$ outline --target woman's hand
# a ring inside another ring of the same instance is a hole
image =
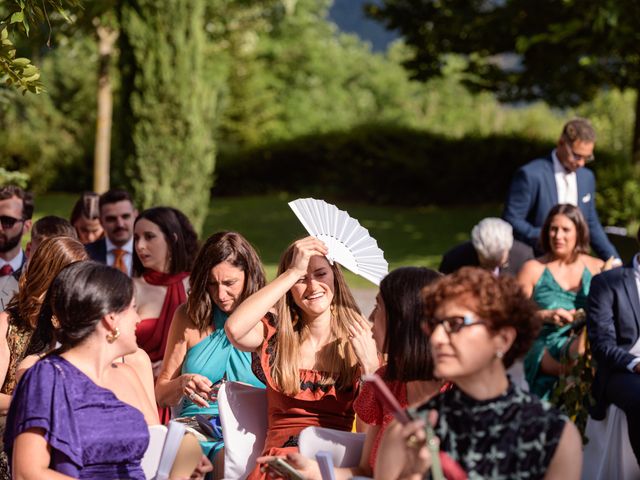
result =
[[[319,467],[316,461],[308,458],[299,453],[291,453],[283,457],[279,457],[284,459],[289,465],[295,469],[307,480],[322,480],[322,476],[320,472]],[[276,458],[276,456],[265,456],[257,458],[257,463],[264,464],[267,471],[267,476],[270,478],[283,478],[279,474],[268,468],[267,462]]]
[[[321,256],[325,256],[328,252],[326,245],[320,240],[314,237],[310,236],[294,242],[293,258],[291,264],[290,269],[294,271],[301,277],[307,274],[307,270],[309,262],[312,257],[317,255]]]
[[[207,378],[198,374],[183,374],[181,377],[181,386],[183,395],[187,397],[195,404],[200,407],[208,407],[209,405],[208,399],[212,389],[212,382]]]
[[[424,428],[424,421],[416,420],[403,425],[395,420],[387,428],[379,447],[375,470],[375,479],[392,480],[411,477],[416,474],[422,477],[432,464],[431,456],[426,444],[426,434]]]
[[[568,310],[561,308],[557,308],[559,309],[543,310],[542,309],[541,313],[543,320],[547,322],[552,323],[559,326],[563,326],[574,321],[575,309]]]
[[[349,336],[349,340],[361,366],[363,374],[372,374],[379,368],[380,364],[376,345],[369,322],[362,317],[358,317],[357,321],[348,325]]]
[[[211,462],[206,455],[203,454],[198,465],[196,467],[194,471],[190,476],[190,480],[203,480],[208,472],[213,471],[213,466]]]

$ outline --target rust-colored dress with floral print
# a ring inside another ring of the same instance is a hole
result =
[[[265,327],[267,334],[261,350],[259,369],[254,364],[254,373],[266,386],[268,413],[268,430],[262,455],[283,455],[298,451],[298,436],[303,429],[310,426],[318,426],[351,432],[354,420],[353,404],[358,391],[357,375],[353,386],[345,390],[338,390],[332,385],[322,385],[321,380],[326,377],[326,373],[314,370],[300,369],[301,392],[292,397],[280,392],[271,376],[276,335],[275,318],[269,313],[262,321]],[[261,480],[267,478],[258,464],[246,480]]]
[[[10,354],[9,362],[4,381],[0,389],[0,393],[8,395],[12,395],[17,383],[16,378],[16,373],[18,365],[24,358],[33,333],[33,329],[24,329],[17,326],[14,320],[18,314],[14,309],[6,311],[9,315],[9,323],[6,336],[7,343]],[[8,459],[4,451],[4,444],[3,439],[6,420],[6,415],[0,416],[0,480],[7,480],[11,478],[9,471]]]

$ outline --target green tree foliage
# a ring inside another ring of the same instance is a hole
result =
[[[56,12],[68,19],[65,9],[79,5],[77,0],[11,0],[0,7],[0,82],[23,93],[29,92],[40,93],[42,89],[39,69],[33,64],[29,58],[17,56],[13,35],[18,29],[28,36],[32,26],[37,24],[48,18],[50,11]]]
[[[640,41],[640,3],[613,0],[383,0],[381,5],[369,5],[368,12],[390,28],[399,30],[413,49],[413,56],[405,64],[420,80],[442,74],[443,55],[453,53],[464,54],[468,60],[465,82],[475,88],[488,89],[497,93],[500,99],[509,101],[541,99],[558,106],[576,106],[593,98],[604,88],[632,89],[637,91],[640,86],[640,57],[637,52]],[[636,97],[633,149],[636,163],[640,162],[640,97]]]
[[[123,79],[123,102],[127,107],[126,127],[130,133],[127,144],[130,148],[129,166],[136,200],[145,208],[155,205],[172,205],[181,208],[192,220],[197,228],[201,227],[208,209],[209,195],[214,167],[214,146],[211,136],[211,126],[216,104],[216,85],[207,81],[205,65],[205,47],[204,0],[167,0],[163,2],[152,0],[133,0],[122,5],[121,26],[122,49],[130,52],[130,56],[120,55],[130,62],[123,67],[128,69],[128,76]]]

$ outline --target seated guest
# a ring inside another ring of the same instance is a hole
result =
[[[630,442],[634,454],[640,465],[640,415],[637,408],[640,403],[640,358],[629,351],[637,345],[640,335],[637,320],[640,316],[640,268],[638,254],[629,265],[596,275],[593,279],[587,305],[587,328],[592,353],[597,363],[595,378],[592,390],[596,403],[591,411],[591,416],[598,420],[604,419],[607,406],[612,403],[625,412]],[[640,229],[637,235],[640,241]]]
[[[177,307],[186,301],[186,293],[189,287],[189,275],[193,262],[193,256],[197,250],[197,236],[192,226],[183,214],[177,210],[167,207],[156,207],[143,211],[137,218],[134,226],[135,252],[133,262],[135,292],[138,312],[142,319],[136,330],[138,344],[149,356],[153,364],[156,376],[164,356],[170,325]]]
[[[79,239],[84,244],[88,244],[96,241],[102,238],[104,230],[100,223],[99,196],[96,192],[84,192],[73,207],[70,218],[70,222],[75,229]]]
[[[123,190],[114,189],[106,192],[100,196],[99,207],[100,223],[104,230],[104,237],[86,245],[87,251],[91,259],[112,266],[131,276],[133,260],[133,226],[137,213],[130,194]]]
[[[19,187],[11,185],[0,186],[0,225],[2,229],[0,236],[0,311],[5,309],[9,301],[18,289],[18,283],[23,267],[26,262],[26,256],[22,250],[21,241],[23,236],[30,231],[34,207],[32,195]]]
[[[67,236],[77,240],[77,235],[75,230],[68,221],[63,218],[55,216],[45,216],[34,222],[31,231],[31,238],[26,247],[26,254],[28,258],[30,258],[42,241],[48,238],[60,236]]]
[[[353,403],[358,392],[360,374],[375,372],[379,367],[379,362],[368,322],[362,317],[337,263],[331,265],[325,256],[328,252],[324,243],[312,236],[293,243],[283,254],[275,280],[248,298],[237,307],[226,322],[225,329],[232,343],[241,350],[259,352],[263,381],[267,386],[268,430],[262,456],[284,455],[298,451],[297,441],[300,431],[310,425],[350,431],[354,420]],[[256,467],[248,479],[266,478],[267,473]],[[368,331],[368,335],[358,333],[361,328]]]
[[[190,277],[191,289],[187,302],[177,309],[170,327],[165,355],[156,385],[157,401],[162,406],[179,406],[177,416],[192,416],[196,414],[218,415],[218,405],[213,396],[223,380],[236,381],[264,387],[251,370],[252,354],[235,349],[227,337],[224,327],[228,317],[243,300],[265,286],[265,276],[259,257],[249,242],[236,232],[220,232],[210,236],[197,254]],[[220,439],[202,444],[204,450],[213,461],[224,446]],[[223,472],[223,455],[218,455],[217,460],[215,479]]]
[[[9,303],[6,311],[0,313],[0,364],[5,366],[0,372],[0,377],[3,382],[0,391],[0,413],[6,414],[16,382],[15,375],[17,366],[25,356],[35,353],[41,353],[49,349],[52,338],[53,327],[50,321],[41,322],[40,317],[51,319],[44,311],[49,307],[43,303],[49,287],[56,276],[63,268],[72,263],[89,259],[81,243],[69,237],[53,237],[42,242],[41,247],[35,251],[20,281],[20,287],[18,292]]]
[[[438,271],[447,274],[451,273],[464,266],[479,266],[497,274],[509,274],[515,276],[526,261],[534,258],[533,249],[529,246],[513,238],[513,229],[510,224],[501,219],[489,217],[484,219],[474,226],[471,233],[471,240],[454,247],[444,254]]]
[[[390,272],[381,282],[374,309],[369,318],[373,325],[373,333],[378,351],[385,353],[388,363],[377,371],[399,402],[404,407],[423,403],[440,391],[444,382],[434,379],[432,360],[427,342],[421,332],[424,308],[422,289],[442,276],[436,272],[427,268],[403,267]],[[356,476],[372,477],[380,442],[386,428],[394,420],[393,412],[377,396],[372,385],[365,382],[354,404],[354,408],[358,418],[368,424],[365,440],[359,465],[351,468],[335,468],[336,479],[347,479]],[[298,454],[290,454],[286,460],[306,478],[313,479],[322,479],[317,463]],[[268,457],[258,460],[267,461]]]
[[[47,311],[49,306],[44,303],[49,286],[59,272],[68,265],[88,258],[83,246],[76,240],[69,237],[53,237],[43,241],[41,246],[34,253],[21,277],[19,290],[9,303],[6,310],[0,314],[0,379],[2,383],[0,390],[0,433],[4,431],[6,416],[17,381],[18,364],[29,355],[42,353],[50,349],[53,336],[53,328],[49,316],[43,310]],[[0,453],[0,479],[10,479],[8,460],[4,453]]]
[[[575,426],[550,405],[510,384],[505,369],[528,348],[539,329],[539,320],[535,314],[535,305],[525,297],[515,280],[509,277],[496,277],[478,268],[466,267],[428,286],[425,292],[425,333],[429,335],[434,362],[434,375],[453,383],[455,388],[439,394],[412,412],[419,419],[404,426],[395,421],[388,427],[380,447],[375,470],[375,479],[393,480],[416,474],[422,477],[430,462],[425,440],[424,423],[430,421],[440,442],[440,449],[458,463],[470,478],[549,479],[579,480],[582,452],[580,436]]]
[[[544,323],[540,334],[525,357],[524,363],[526,377],[532,392],[544,399],[549,399],[554,389],[561,371],[562,359],[570,353],[578,353],[578,342],[571,340],[572,326],[577,309],[585,309],[592,276],[598,273],[604,268],[604,261],[588,255],[589,247],[589,232],[588,227],[579,209],[573,205],[561,204],[552,208],[542,228],[541,243],[546,253],[542,257],[526,262],[518,276],[518,280],[527,296],[531,297],[541,309],[537,315]]]
[[[141,412],[117,399],[111,391],[102,387],[114,360],[136,350],[135,327],[139,319],[135,309],[132,282],[122,272],[91,262],[80,262],[68,266],[54,279],[50,294],[52,311],[60,325],[58,333],[62,348],[38,362],[26,372],[16,389],[8,417],[5,435],[6,452],[12,460],[12,474],[18,478],[49,478],[54,471],[75,479],[122,478],[145,479],[140,463],[149,442],[148,428]],[[129,384],[130,389],[142,389],[123,374],[119,382]]]

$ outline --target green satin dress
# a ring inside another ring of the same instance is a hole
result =
[[[543,399],[548,400],[555,387],[558,377],[544,374],[540,372],[540,366],[545,348],[555,360],[561,361],[568,346],[571,330],[571,325],[559,326],[545,323],[540,334],[525,357],[524,362],[525,375],[531,392]],[[592,276],[589,270],[585,267],[582,276],[580,289],[576,292],[564,290],[557,282],[546,266],[534,288],[532,298],[543,310],[562,308],[568,310],[586,308],[588,294]]]

